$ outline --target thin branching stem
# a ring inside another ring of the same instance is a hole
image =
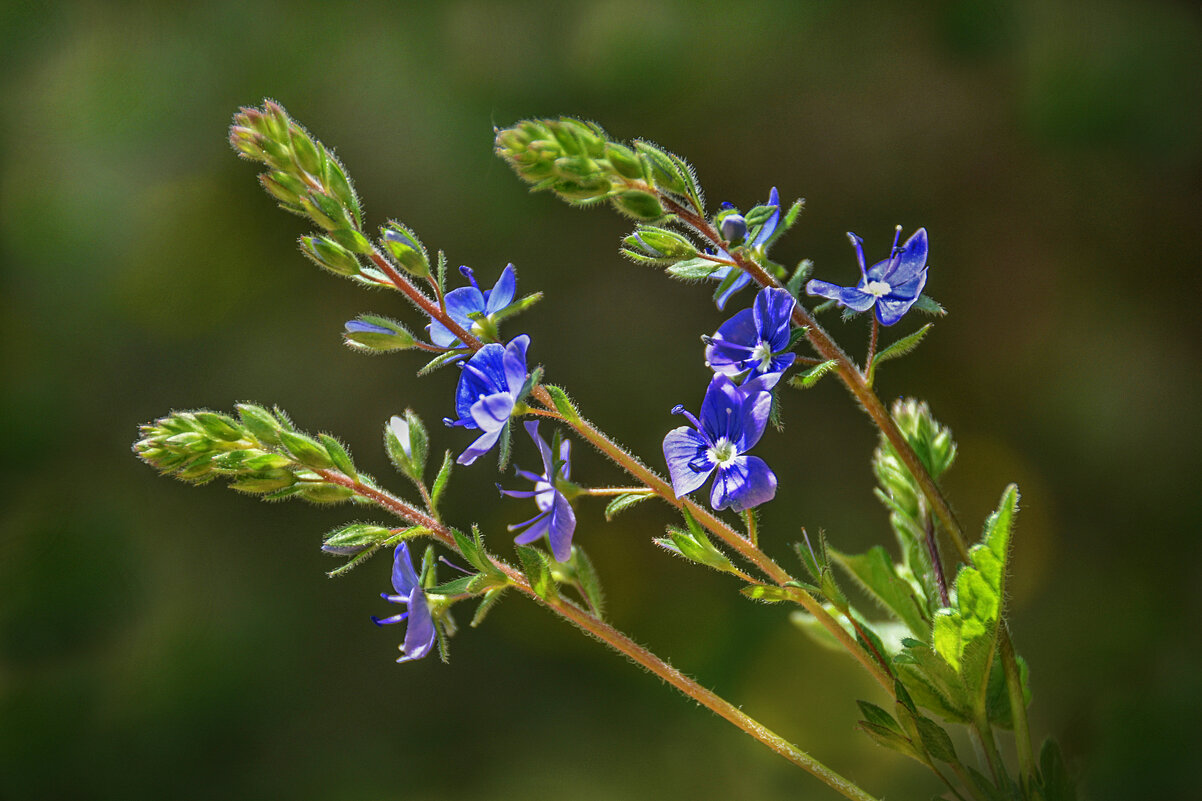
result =
[[[723,698],[691,678],[592,613],[562,598],[544,599],[535,592],[522,572],[502,561],[489,557],[506,576],[509,583],[529,598],[660,678],[796,765],[802,768],[845,797],[854,801],[877,801],[874,797],[855,784],[766,727]],[[331,470],[316,470],[325,481],[346,487],[410,523],[424,527],[442,544],[457,551],[452,533],[449,529],[422,511],[385,491]]]

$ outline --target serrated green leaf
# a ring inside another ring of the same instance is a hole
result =
[[[882,708],[866,701],[860,700],[856,702],[859,707],[867,722],[880,726],[900,734],[901,730],[900,726],[888,712]]]
[[[876,354],[869,369],[867,380],[870,386],[874,378],[876,369],[879,363],[904,356],[911,352],[918,346],[929,331],[933,327],[933,323],[927,323],[913,333],[893,343]]]
[[[941,610],[935,615],[933,641],[936,651],[960,674],[974,696],[982,699],[977,705],[983,710],[985,687],[993,656],[1002,609],[1006,561],[1011,529],[1018,502],[1018,491],[1016,485],[1010,485],[1005,492],[998,508],[987,521],[982,541],[969,550],[970,565],[963,566],[956,578],[956,599],[954,608]]]
[[[608,503],[604,512],[604,516],[607,522],[611,521],[619,513],[643,501],[656,496],[651,491],[643,493],[625,493],[617,496]]]
[[[903,735],[884,726],[868,721],[859,721],[856,726],[879,745],[903,754],[926,765],[926,758],[916,746],[907,738]]]
[[[544,384],[543,387],[551,397],[553,404],[560,415],[562,415],[567,422],[574,422],[580,419],[579,414],[565,391],[561,388],[557,386],[549,384]]]
[[[355,482],[358,477],[357,471],[347,450],[338,440],[326,434],[322,433],[319,438],[335,468]]]
[[[917,723],[923,747],[929,755],[943,762],[950,763],[956,763],[957,759],[953,743],[948,732],[932,720],[924,716],[917,716]]]
[[[450,451],[446,451],[443,462],[432,486],[430,494],[431,502],[431,512],[436,513],[442,495],[447,487],[454,463],[454,460]]]
[[[830,548],[831,556],[881,604],[907,626],[914,637],[925,640],[930,636],[930,625],[924,614],[923,604],[916,595],[912,586],[898,575],[893,560],[882,546],[875,546],[865,553],[857,555],[847,555]]]
[[[688,281],[705,279],[723,266],[718,264],[711,260],[698,257],[678,262],[667,267],[666,272],[677,278]]]
[[[540,550],[527,546],[515,546],[523,572],[530,584],[531,588],[539,597],[548,602],[554,602],[558,596],[558,592],[547,557]]]
[[[803,389],[807,389],[812,387],[828,373],[836,369],[838,365],[837,360],[828,360],[810,368],[803,373],[793,376],[788,383],[795,388]]]

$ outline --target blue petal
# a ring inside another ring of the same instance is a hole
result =
[[[791,317],[796,301],[787,290],[776,288],[765,288],[757,295],[753,308],[758,338],[768,343],[774,351],[783,350],[788,344],[791,325]]]
[[[921,294],[927,279],[927,271],[924,269],[909,281],[903,284],[892,286],[892,292],[885,298],[891,300],[911,300],[916,298]]]
[[[768,421],[771,408],[772,398],[770,392],[752,392],[745,396],[740,412],[739,437],[731,439],[740,454],[750,450],[760,439]]]
[[[534,517],[522,523],[509,526],[510,531],[525,528],[513,541],[517,544],[524,545],[532,543],[542,537],[547,531],[550,525],[551,515],[548,511],[543,511]]]
[[[456,392],[456,409],[460,420],[470,419],[470,407],[483,395],[488,395],[508,389],[503,364],[506,349],[495,342],[485,345],[464,364]]]
[[[740,274],[715,300],[718,309],[723,310],[726,304],[731,297],[751,281],[751,277],[746,273],[740,270]],[[727,267],[726,270],[736,270],[736,267]],[[712,276],[718,276],[717,271]],[[721,278],[725,280],[725,274]]]
[[[486,293],[486,301],[484,307],[485,315],[491,315],[512,303],[516,289],[516,279],[514,267],[511,262],[504,270],[491,290]]]
[[[397,594],[403,596],[409,596],[419,584],[418,578],[414,570],[407,543],[401,542],[394,551],[394,562],[392,574],[392,584]]]
[[[745,395],[749,396],[757,392],[768,392],[777,384],[782,377],[783,372],[766,372],[745,381],[739,388]],[[784,354],[788,356],[795,356],[795,354]],[[790,359],[788,364],[792,364],[792,359]]]
[[[514,338],[505,348],[503,361],[504,379],[500,386],[507,387],[512,394],[516,395],[521,389],[528,375],[526,367],[526,352],[530,340],[529,336],[524,334]]]
[[[711,381],[705,394],[699,416],[704,433],[713,443],[724,437],[732,443],[740,439],[741,427],[741,419],[740,410],[744,400],[743,396],[727,375],[716,374]]]
[[[871,281],[887,281],[887,275],[894,271],[896,264],[896,260],[893,256],[889,258],[878,262],[868,269],[860,283],[861,288]]]
[[[928,240],[925,228],[921,228],[905,241],[896,258],[896,265],[884,279],[894,286],[905,283],[913,279],[926,265],[928,254]]]
[[[473,323],[468,314],[472,312],[483,312],[485,308],[485,300],[483,295],[477,288],[468,286],[455,289],[446,294],[445,300],[448,316],[470,333]],[[461,342],[446,326],[433,318],[428,329],[431,342],[441,347],[451,347]]]
[[[514,403],[512,395],[507,392],[501,392],[482,397],[470,407],[470,416],[478,428],[484,431],[498,430],[507,423],[513,411]]]
[[[562,494],[557,492],[552,510],[549,516],[550,520],[548,531],[548,538],[552,552],[558,562],[565,562],[570,558],[572,537],[576,524],[576,518],[570,504]]]
[[[422,658],[428,653],[434,644],[436,633],[434,624],[425,595],[420,589],[413,593],[408,606],[410,616],[406,630],[403,648],[404,656],[398,662],[408,661]]]
[[[707,453],[710,443],[706,441],[702,434],[687,425],[671,430],[666,436],[663,443],[664,456],[667,463],[675,497],[680,498],[692,492],[704,484],[713,469]],[[697,470],[692,465],[709,464],[709,469]]]
[[[551,481],[551,473],[553,465],[553,459],[550,448],[543,438],[539,435],[538,428],[538,421],[526,421],[524,424],[525,429],[534,442],[541,456],[544,468],[543,476],[535,480],[540,480]]]
[[[776,187],[773,187],[770,192],[768,203],[767,205],[773,205],[777,207],[773,213],[764,223],[750,245],[751,248],[756,248],[767,242],[775,232],[779,224],[781,213],[779,195]]]
[[[396,333],[395,331],[386,327],[357,320],[353,320],[345,323],[344,328],[349,333],[367,333],[390,334]]]
[[[903,299],[882,298],[877,302],[876,313],[877,318],[882,325],[890,326],[899,321],[912,306],[917,298]]]
[[[747,364],[758,341],[758,335],[752,309],[744,309],[723,323],[713,337],[706,349],[706,362],[713,371],[733,375],[743,372],[751,365]]]
[[[711,495],[711,505],[716,511],[729,506],[733,511],[740,512],[771,500],[775,495],[777,484],[776,477],[764,461],[758,457],[744,456],[735,459],[729,466],[719,469]]]
[[[501,426],[491,431],[486,431],[465,449],[456,460],[460,465],[470,465],[480,456],[489,451],[496,443],[499,438],[504,427]]]
[[[872,307],[876,300],[874,296],[852,287],[843,287],[823,281],[813,279],[808,282],[806,286],[807,295],[823,297],[838,301],[841,305],[859,312],[865,311]]]

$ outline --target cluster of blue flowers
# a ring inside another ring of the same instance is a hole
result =
[[[772,404],[771,391],[796,356],[788,351],[792,314],[796,301],[785,289],[766,288],[758,294],[752,308],[741,311],[721,325],[707,343],[706,360],[714,373],[703,399],[699,418],[678,405],[672,412],[684,415],[692,425],[676,428],[667,434],[662,445],[674,492],[678,498],[697,490],[713,475],[710,504],[716,510],[728,508],[741,512],[769,501],[776,495],[777,477],[760,457],[746,455],[760,440],[768,421]]]
[[[758,293],[752,305],[726,320],[706,341],[705,361],[713,373],[697,416],[678,405],[672,411],[690,422],[667,433],[662,445],[674,493],[679,498],[694,492],[712,478],[710,507],[743,512],[775,498],[778,478],[761,458],[747,454],[761,439],[771,414],[774,389],[796,358],[792,347],[792,317],[797,300],[785,289],[765,288]],[[459,363],[461,371],[455,394],[456,419],[445,418],[447,425],[481,432],[456,460],[468,466],[497,445],[515,414],[521,414],[531,378],[525,359],[530,339],[524,333],[506,343],[490,342]],[[805,290],[858,313],[873,309],[880,324],[893,326],[917,301],[926,283],[927,234],[921,228],[899,247],[900,226],[889,258],[866,268],[860,238],[850,233],[862,274],[856,287],[844,287],[818,280],[809,281]],[[517,544],[529,544],[545,536],[556,561],[570,560],[576,520],[567,489],[573,497],[581,490],[570,482],[570,442],[557,433],[552,446],[540,435],[538,422],[528,421],[524,426],[542,458],[542,473],[517,469],[518,476],[534,484],[531,490],[500,490],[504,496],[533,499],[538,511],[533,518],[509,527]],[[403,543],[394,551],[393,593],[382,597],[407,606],[407,612],[374,621],[381,625],[409,620],[400,661],[420,658],[429,652],[436,637],[435,617],[412,564],[407,546]],[[513,302],[517,288],[513,264],[507,266],[491,290],[481,291],[470,268],[460,269],[471,285],[450,291],[444,299],[448,316],[469,332],[487,339],[496,337],[494,318]],[[768,204],[775,207],[745,246],[762,258],[780,223],[779,196],[773,187]],[[746,220],[735,210],[723,216],[719,229],[733,248],[748,234]],[[427,329],[432,344],[451,352],[465,345],[448,327],[433,319]],[[716,298],[719,309],[751,279],[743,272],[729,282],[730,265],[712,274],[726,284]]]

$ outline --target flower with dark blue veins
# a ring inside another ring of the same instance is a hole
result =
[[[844,287],[818,280],[810,280],[806,286],[807,294],[835,300],[842,306],[857,312],[864,312],[874,307],[877,320],[883,325],[890,326],[899,321],[921,295],[927,279],[928,238],[924,227],[919,229],[899,248],[898,243],[902,229],[898,225],[890,257],[866,269],[861,238],[849,231],[848,235],[855,249],[861,273],[861,279],[855,287]]]
[[[768,420],[772,400],[769,392],[763,390],[759,380],[748,392],[736,386],[726,374],[715,374],[705,394],[699,419],[678,405],[672,412],[684,415],[692,425],[676,428],[665,436],[663,447],[675,495],[679,498],[698,489],[714,474],[710,504],[716,511],[728,507],[736,511],[743,511],[773,499],[777,486],[777,479],[765,462],[758,457],[745,455],[760,439]]]
[[[570,480],[570,442],[565,439],[560,443],[558,455],[554,455],[551,448],[539,434],[537,421],[527,421],[524,426],[540,452],[544,469],[541,475],[518,469],[517,475],[534,483],[534,489],[525,491],[499,489],[503,495],[520,498],[533,498],[539,510],[539,514],[529,520],[508,527],[510,531],[523,530],[515,539],[515,543],[526,545],[546,535],[556,560],[564,562],[571,557],[571,541],[576,523],[574,512],[567,498],[556,482]]]
[[[486,331],[468,315],[476,313],[489,317],[513,303],[516,287],[516,279],[513,264],[508,264],[491,290],[481,291],[475,280],[472,270],[465,266],[460,266],[460,272],[468,279],[470,286],[456,288],[445,295],[445,304],[448,315],[465,330],[477,336]],[[433,319],[428,327],[431,343],[441,347],[462,347],[463,343],[441,322]]]
[[[528,335],[520,335],[505,346],[494,343],[486,344],[461,366],[462,372],[456,390],[456,404],[457,420],[443,419],[446,424],[481,431],[481,435],[457,458],[459,464],[469,465],[494,446],[509,421],[527,377],[526,352],[529,342]]]
[[[381,593],[382,597],[390,602],[405,605],[407,611],[382,619],[372,615],[373,622],[380,626],[408,620],[403,644],[401,648],[403,655],[398,662],[420,659],[428,653],[434,644],[436,635],[435,626],[427,598],[413,567],[407,544],[402,542],[395,550],[392,579],[395,594]]]
[[[765,288],[759,292],[752,307],[741,311],[723,323],[707,343],[706,358],[707,365],[716,372],[732,376],[746,375],[749,380],[774,373],[778,375],[791,366],[796,357],[794,353],[785,352],[790,343],[791,317],[796,301],[787,290],[776,288]]]
[[[772,187],[767,205],[775,206],[775,211],[764,221],[751,241],[746,243],[747,247],[761,257],[765,255],[765,247],[778,228],[781,217],[779,194],[776,187]],[[735,243],[731,234],[738,234],[740,238],[746,235],[746,222],[741,215],[729,215],[723,219],[722,233],[730,242]],[[722,310],[731,296],[751,282],[751,276],[741,270],[739,276],[715,299],[718,310]],[[732,266],[723,266],[712,273],[709,277],[722,282],[727,278],[731,271],[739,268]],[[717,255],[729,259],[729,254],[719,249]],[[735,217],[740,218],[728,226],[726,222]],[[743,226],[737,225],[740,220]]]

